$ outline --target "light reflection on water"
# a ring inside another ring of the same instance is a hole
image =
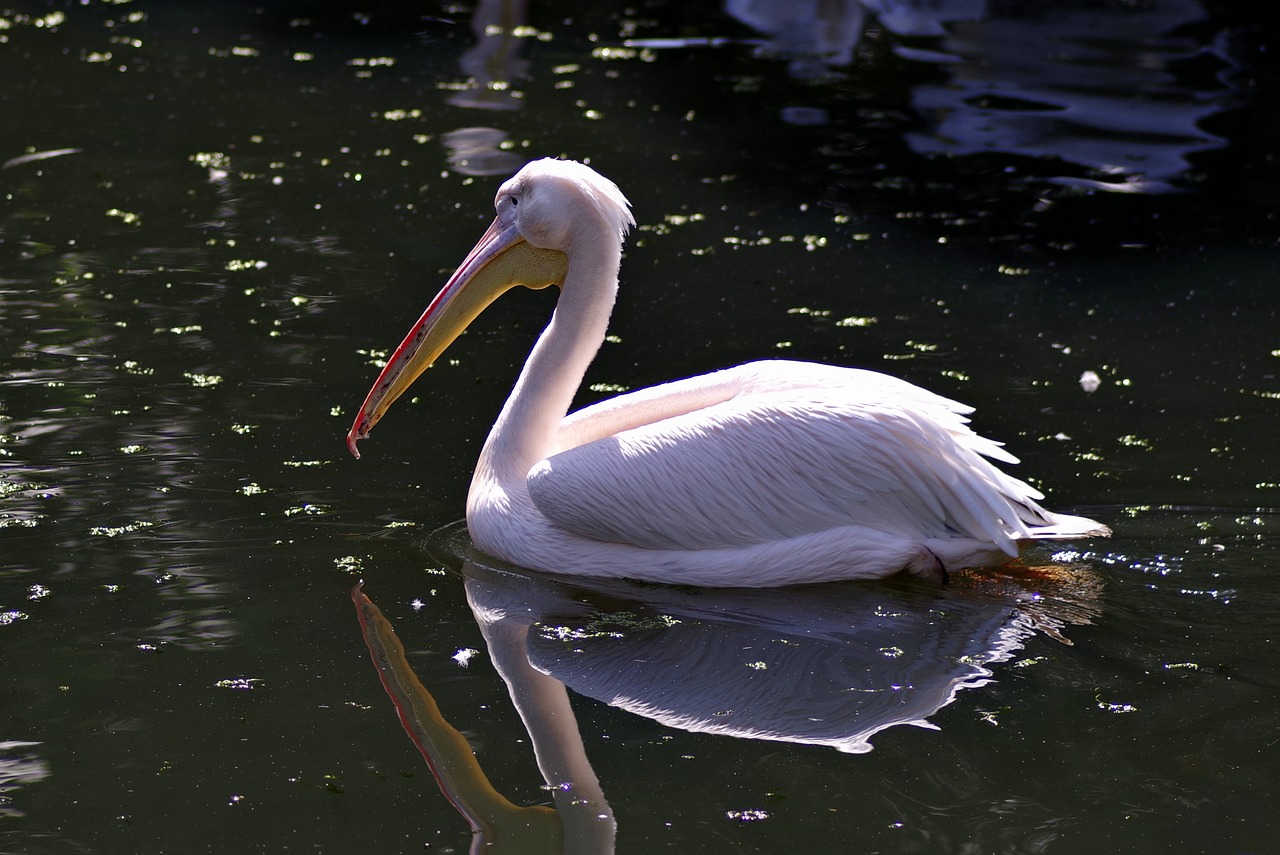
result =
[[[0,848],[26,852],[196,850],[227,838],[239,848],[467,848],[465,831],[405,746],[352,629],[345,591],[364,576],[450,719],[462,723],[499,790],[547,802],[503,683],[479,655],[463,670],[453,654],[485,647],[458,578],[420,550],[420,532],[457,517],[477,447],[547,311],[536,297],[495,307],[360,465],[342,458],[341,434],[397,319],[415,314],[490,213],[495,176],[528,156],[587,156],[632,196],[642,226],[628,250],[614,334],[588,379],[591,397],[772,354],[881,368],[978,406],[979,426],[1005,438],[1059,505],[1107,520],[1118,532],[1105,551],[1037,556],[1105,579],[1093,625],[1071,628],[1072,648],[1041,634],[932,718],[940,733],[886,729],[863,756],[677,730],[579,695],[573,701],[587,751],[618,817],[620,850],[777,851],[839,847],[911,851],[1264,851],[1274,837],[1274,585],[1276,343],[1273,80],[1244,11],[1174,2],[1086,10],[1109,40],[1089,39],[1080,3],[1021,18],[988,4],[814,4],[853,16],[814,51],[747,15],[777,4],[685,5],[478,4],[512,25],[486,30],[465,14],[234,4],[134,2],[57,8],[33,1],[0,11],[5,130],[0,171],[0,658],[7,674],[0,762]],[[1189,189],[1175,198],[1092,193],[1090,181]],[[1089,369],[1102,381],[1091,395],[1077,381]]]
[[[1049,179],[1065,185],[1122,192],[1168,192],[1188,178],[1194,153],[1223,146],[1227,141],[1203,129],[1203,121],[1238,105],[1241,98],[1230,78],[1238,68],[1229,41],[1211,27],[1194,30],[1208,15],[1196,0],[1175,0],[1122,10],[1059,3],[1035,10],[1005,8],[980,0],[957,0],[953,2],[884,4],[874,2],[819,5],[728,2],[726,11],[771,37],[763,50],[791,58],[790,73],[801,79],[826,77],[854,65],[856,48],[874,21],[905,41],[893,46],[900,58],[937,65],[945,79],[914,85],[909,101],[926,128],[903,135],[913,151],[928,155],[1001,154],[1055,160],[1090,171],[1085,176],[1060,176]],[[825,113],[787,108],[783,118],[813,124]],[[927,49],[912,45],[919,38],[932,38]]]

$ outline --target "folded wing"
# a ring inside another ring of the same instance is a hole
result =
[[[603,436],[609,413],[585,410],[566,421],[579,435],[600,437],[541,460],[528,474],[529,493],[538,510],[554,524],[584,537],[650,548],[711,549],[782,540],[847,524],[864,525],[914,538],[969,537],[991,542],[1014,556],[1018,539],[1030,537],[1033,526],[1049,524],[1052,518],[1035,503],[1041,494],[995,467],[989,458],[1017,462],[995,443],[973,433],[964,417],[969,408],[883,374],[810,364],[800,376],[795,364],[766,361],[695,379],[715,389],[711,405],[685,410],[697,397],[685,382],[640,393],[655,399],[647,409],[661,415],[663,395],[676,396],[683,411]],[[625,396],[605,406],[627,411]]]

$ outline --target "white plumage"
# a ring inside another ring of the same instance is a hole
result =
[[[563,289],[551,322],[534,348],[480,455],[468,500],[468,527],[476,547],[510,562],[550,572],[714,586],[765,586],[889,575],[901,571],[942,579],[948,569],[1006,562],[1025,540],[1108,535],[1107,527],[1086,518],[1051,513],[1036,504],[1042,494],[992,464],[1017,459],[967,427],[970,408],[881,373],[790,361],[756,362],[627,394],[565,416],[575,392],[604,337],[616,290],[622,238],[633,223],[625,199],[613,184],[582,164],[547,159],[530,163],[498,190],[498,217],[402,343],[370,392],[347,438],[352,451],[391,404],[489,302],[517,283],[538,289],[556,283]]]

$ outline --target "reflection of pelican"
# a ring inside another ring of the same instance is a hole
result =
[[[829,69],[847,66],[853,62],[855,51],[865,32],[868,12],[872,12],[884,27],[898,35],[933,36],[944,34],[947,22],[978,19],[985,14],[987,0],[792,0],[783,4],[773,0],[725,0],[724,9],[727,14],[769,37],[763,49],[790,59],[790,74],[802,80],[831,74]]]
[[[534,670],[523,656],[493,657],[531,736],[541,771],[550,788],[556,809],[516,806],[499,794],[486,777],[464,736],[445,720],[436,703],[413,672],[389,622],[357,585],[352,592],[364,637],[384,687],[396,707],[403,726],[428,763],[444,795],[474,830],[471,852],[562,855],[612,852],[615,823],[584,751],[563,684]],[[491,651],[519,650],[527,627],[507,626],[492,631],[482,622]]]
[[[645,587],[617,580],[557,580],[468,562],[463,569],[468,601],[487,639],[494,663],[510,685],[527,725],[531,720],[509,676],[531,666],[543,680],[549,675],[581,694],[678,729],[751,739],[828,746],[850,753],[870,752],[872,735],[901,724],[936,729],[926,718],[955,700],[960,691],[990,682],[989,664],[1009,659],[1039,628],[1065,641],[1057,630],[1066,623],[1087,623],[1094,612],[1096,577],[1082,569],[1052,567],[1041,577],[962,574],[950,588],[831,584],[778,591],[741,590],[713,591],[675,587]]]
[[[776,591],[713,591],[636,585],[613,580],[561,581],[529,573],[497,569],[468,561],[463,569],[467,599],[486,640],[491,660],[508,688],[531,741],[556,811],[512,805],[492,788],[462,735],[444,720],[434,700],[412,672],[390,626],[359,588],[353,592],[370,652],[407,732],[429,761],[444,793],[477,831],[472,852],[612,852],[615,821],[586,752],[566,688],[677,728],[748,738],[832,746],[847,752],[868,752],[872,734],[901,723],[933,728],[925,718],[955,699],[960,690],[980,686],[990,678],[989,664],[1012,657],[1038,628],[1053,634],[1066,623],[1087,623],[1096,610],[1097,578],[1084,569],[1048,567],[1040,577],[962,574],[953,589],[837,584]]]
[[[1199,0],[1154,0],[1129,7],[1064,3],[1043,5],[1032,14],[997,4],[990,16],[975,15],[965,24],[951,28],[937,45],[938,53],[915,55],[938,64],[946,79],[914,86],[911,104],[925,121],[926,130],[904,134],[909,146],[919,154],[966,155],[1014,154],[1038,158],[1054,158],[1095,171],[1094,177],[1058,176],[1053,183],[1120,192],[1165,192],[1177,189],[1197,152],[1220,147],[1225,141],[1200,127],[1202,122],[1230,107],[1237,96],[1223,75],[1206,73],[1205,68],[1225,69],[1234,64],[1226,49],[1231,40],[1202,25],[1207,14]]]
[[[554,572],[701,585],[760,586],[891,575],[902,570],[939,579],[949,568],[1006,562],[1024,540],[1106,534],[1105,526],[1084,518],[1054,514],[1037,506],[1038,491],[994,467],[987,458],[1017,462],[995,443],[971,432],[963,415],[969,408],[880,373],[795,362],[757,362],[616,397],[565,417],[573,395],[602,340],[615,296],[622,237],[633,221],[623,196],[613,184],[582,164],[546,159],[528,164],[497,192],[497,218],[391,357],[361,408],[347,438],[352,453],[397,397],[495,297],[518,283],[537,289],[559,283],[562,291],[552,321],[539,339],[481,452],[468,499],[467,524],[477,547],[513,563]]]
[[[789,59],[791,73],[798,78],[821,77],[852,63],[870,12],[885,30],[911,40],[891,40],[899,57],[935,65],[944,79],[931,75],[912,87],[911,101],[924,126],[903,134],[913,152],[929,155],[1017,155],[1086,168],[1093,176],[1059,175],[1048,179],[1055,184],[1126,193],[1158,193],[1180,189],[1196,152],[1223,147],[1225,141],[1200,125],[1234,105],[1240,97],[1225,71],[1238,65],[1230,54],[1232,38],[1207,23],[1203,0],[1152,0],[1129,4],[1065,3],[1014,4],[966,0],[724,0],[725,12],[768,37],[765,49]],[[782,114],[787,122],[824,121],[823,113],[789,107]],[[937,38],[927,46],[916,39]]]
[[[825,2],[778,3],[774,0],[726,0],[725,10],[728,14],[757,30],[772,36],[765,49],[791,58],[790,72],[799,79],[821,77],[827,66],[844,66],[852,63],[854,51],[863,34],[867,10],[861,0],[840,0]]]
[[[471,27],[476,39],[475,45],[466,51],[460,61],[461,69],[472,77],[467,85],[448,99],[448,103],[461,107],[491,110],[518,110],[522,102],[512,84],[527,76],[528,61],[521,57],[521,30],[526,26],[528,0],[480,0],[472,14]]]

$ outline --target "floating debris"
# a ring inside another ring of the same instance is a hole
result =
[[[34,152],[9,159],[0,165],[0,169],[6,169],[30,163],[82,152],[80,148],[63,148]]]

